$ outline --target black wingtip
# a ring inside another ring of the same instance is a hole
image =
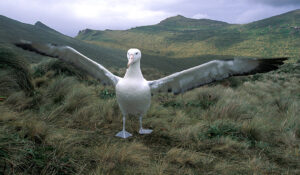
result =
[[[32,42],[24,40],[19,41],[21,42],[15,43],[14,44],[15,46],[23,49],[26,50],[37,53],[41,55],[53,57],[54,56],[52,56],[40,51],[33,47],[33,46]]]
[[[256,74],[257,73],[263,73],[278,69],[280,65],[283,65],[284,63],[284,61],[288,60],[288,57],[280,57],[278,58],[263,59],[259,59],[259,66],[254,70]]]
[[[34,51],[35,50],[32,46],[32,42],[23,40],[19,41],[21,42],[15,43],[14,44],[14,45],[21,48],[25,50]]]

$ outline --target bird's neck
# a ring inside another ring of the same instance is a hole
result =
[[[127,70],[125,75],[124,78],[129,78],[140,79],[144,79],[144,78],[141,71],[140,66],[140,61],[138,61],[133,64],[131,64]]]

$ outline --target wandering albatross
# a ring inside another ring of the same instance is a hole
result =
[[[141,51],[134,48],[127,51],[128,66],[125,76],[122,78],[113,74],[100,64],[90,59],[74,49],[68,46],[58,46],[50,44],[44,44],[34,43],[27,41],[21,41],[20,43],[16,43],[15,45],[24,49],[36,52],[40,54],[61,59],[61,60],[71,64],[80,69],[86,72],[95,78],[100,80],[102,84],[107,84],[115,86],[117,100],[123,116],[123,129],[115,135],[124,139],[133,135],[125,130],[125,126],[126,116],[129,114],[139,115],[140,125],[139,134],[150,134],[152,130],[142,128],[142,118],[146,113],[150,106],[151,98],[151,94],[158,92],[172,92],[175,94],[181,93],[206,84],[232,76],[241,75],[246,75],[266,72],[277,69],[287,58],[281,58],[259,59],[255,58],[224,60],[215,60],[178,72],[157,80],[149,81],[145,80],[140,69]]]

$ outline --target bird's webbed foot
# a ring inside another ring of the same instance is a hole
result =
[[[146,129],[140,128],[139,133],[142,134],[148,134],[152,133],[153,130],[149,129]]]
[[[125,139],[132,136],[132,134],[124,130],[119,132],[114,136],[120,137]]]

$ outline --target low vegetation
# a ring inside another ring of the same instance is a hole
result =
[[[1,68],[0,135],[0,174],[149,174],[300,174],[300,85],[300,62],[288,63],[276,71],[247,77],[236,77],[214,84],[198,88],[181,95],[163,94],[153,96],[151,108],[145,117],[144,124],[146,128],[150,128],[154,130],[151,135],[138,135],[138,118],[130,115],[127,124],[127,130],[134,134],[131,138],[124,140],[114,136],[122,127],[121,115],[115,97],[113,88],[100,85],[97,81],[54,59],[30,66],[19,61],[19,57],[8,52],[1,52]],[[154,79],[164,75],[151,69],[143,69],[151,75],[147,79]],[[18,71],[17,78],[8,78],[12,71]],[[124,73],[125,69],[113,71],[120,75]],[[24,76],[26,81],[26,87],[20,81]]]

